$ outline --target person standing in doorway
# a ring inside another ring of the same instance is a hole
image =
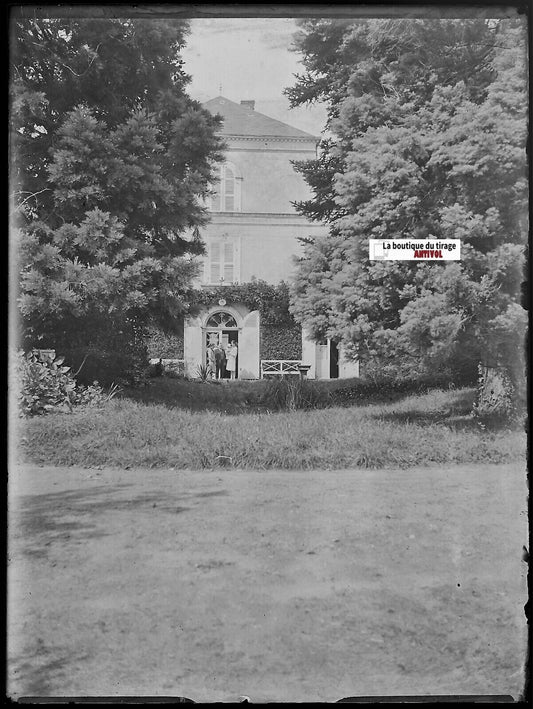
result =
[[[214,350],[214,346],[212,343],[208,345],[207,352],[208,362],[207,362],[209,369],[209,375],[211,379],[215,377],[216,369],[216,362]]]
[[[237,342],[231,341],[228,346],[226,350],[227,363],[226,367],[230,374],[230,379],[235,379],[236,375],[236,360],[238,352]]]
[[[215,358],[215,363],[216,379],[220,379],[224,377],[226,361],[226,356],[224,350],[220,344],[216,344],[213,350]]]

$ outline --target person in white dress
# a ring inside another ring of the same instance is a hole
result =
[[[230,342],[226,349],[226,368],[230,375],[230,379],[235,379],[236,373],[236,360],[238,352],[238,347],[236,342]]]

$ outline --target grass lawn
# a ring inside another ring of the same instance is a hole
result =
[[[526,444],[525,432],[519,428],[495,431],[482,431],[470,414],[474,395],[474,389],[436,390],[388,402],[346,407],[336,406],[306,411],[270,412],[258,402],[268,382],[239,382],[218,384],[162,379],[154,382],[152,386],[123,393],[122,398],[110,401],[101,409],[88,409],[71,414],[53,414],[18,422],[14,440],[15,458],[22,462],[57,465],[170,468],[198,470],[223,466],[242,469],[274,469],[407,468],[418,465],[429,465],[512,462],[524,459]],[[329,388],[341,387],[339,382]]]

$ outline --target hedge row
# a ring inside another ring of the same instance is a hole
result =
[[[355,381],[351,380],[350,386],[340,387],[331,392],[333,403],[339,405],[345,405],[357,403],[381,402],[390,401],[409,394],[420,394],[436,388],[449,388],[452,384],[449,376],[445,375],[434,374],[415,378],[399,379],[384,377],[376,381],[362,378]]]

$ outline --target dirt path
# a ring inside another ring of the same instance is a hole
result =
[[[521,559],[521,547],[527,540],[525,472],[521,466],[465,466],[446,469],[415,469],[407,471],[213,472],[88,470],[27,467],[10,471],[9,610],[9,692],[10,696],[179,695],[198,701],[231,701],[244,694],[256,701],[333,701],[352,695],[447,694],[510,694],[517,697],[522,690],[526,635],[523,607],[526,600],[526,565]]]

